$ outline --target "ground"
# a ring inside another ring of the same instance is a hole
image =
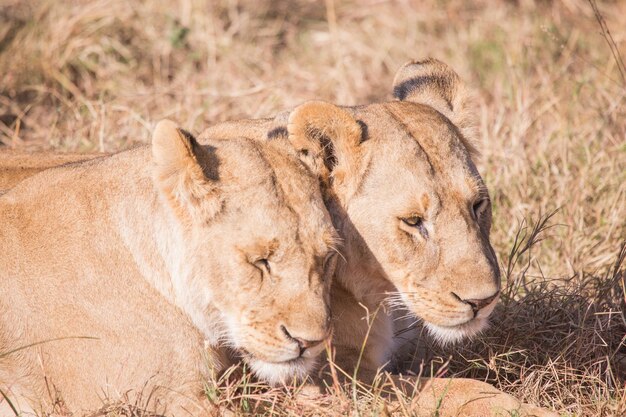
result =
[[[425,369],[484,380],[524,400],[576,416],[623,416],[626,412],[626,319],[624,269],[626,226],[626,72],[620,51],[626,51],[626,2],[606,1],[597,4],[581,0],[319,1],[248,0],[236,1],[110,1],[0,0],[0,151],[4,148],[111,152],[147,141],[157,120],[168,117],[197,133],[213,122],[238,118],[265,117],[313,98],[349,105],[389,99],[394,70],[409,59],[433,56],[455,67],[476,95],[482,155],[479,166],[493,197],[494,211],[493,244],[498,254],[506,285],[490,331],[469,345],[444,349],[433,346],[433,354]],[[349,389],[307,406],[271,392],[261,392],[246,384],[209,389],[215,401],[236,411],[297,414],[351,413],[408,414],[407,408],[386,406],[375,392],[355,399]],[[111,415],[129,413],[129,406],[110,410]]]

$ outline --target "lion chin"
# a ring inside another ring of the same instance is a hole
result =
[[[425,323],[425,326],[428,330],[430,335],[435,339],[437,343],[443,346],[454,344],[465,340],[469,340],[476,336],[486,329],[489,325],[489,322],[487,318],[475,318],[467,322],[457,326],[443,326],[430,323]]]
[[[250,367],[253,372],[259,379],[263,380],[272,386],[279,386],[297,384],[305,381],[310,373],[317,366],[317,358],[309,358],[301,357],[291,360],[283,362],[267,362],[249,356],[245,361]]]
[[[430,335],[441,345],[444,346],[471,339],[479,334],[489,326],[489,317],[495,308],[498,300],[496,297],[488,306],[483,309],[472,319],[462,324],[454,326],[446,326],[425,322],[425,326],[428,330]]]

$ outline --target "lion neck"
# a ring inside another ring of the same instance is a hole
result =
[[[385,299],[388,292],[395,292],[395,287],[387,278],[380,265],[349,217],[346,208],[332,190],[325,193],[325,202],[335,227],[343,240],[342,251],[342,258],[335,271],[334,280],[353,295],[357,301],[375,309],[379,307]],[[347,202],[343,203],[347,206]]]
[[[216,309],[200,305],[197,300],[197,292],[188,284],[199,281],[193,279],[195,271],[189,266],[194,264],[187,254],[194,252],[189,250],[186,230],[170,208],[166,199],[161,197],[153,183],[149,151],[147,147],[145,153],[137,152],[141,162],[135,161],[133,165],[140,168],[129,167],[124,176],[120,177],[121,187],[124,191],[123,195],[115,194],[115,203],[110,206],[111,218],[116,220],[115,229],[124,247],[130,255],[141,277],[155,289],[170,303],[181,309],[202,333],[209,344],[216,345],[218,340],[220,317]]]

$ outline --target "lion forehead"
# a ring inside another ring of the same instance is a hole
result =
[[[380,181],[393,180],[388,184],[388,188],[416,189],[412,198],[422,198],[423,191],[418,193],[417,189],[434,192],[438,189],[444,192],[454,189],[469,197],[484,186],[472,159],[471,149],[466,148],[460,131],[441,113],[426,105],[404,102],[391,102],[362,106],[354,110],[355,116],[368,126],[368,138],[362,145],[368,148],[371,156],[363,181],[374,180],[369,178],[381,175]]]

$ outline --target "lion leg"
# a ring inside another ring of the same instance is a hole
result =
[[[394,391],[399,390],[403,395],[407,395],[411,403],[410,407],[420,415],[429,416],[433,415],[446,416],[506,416],[515,415],[522,416],[551,417],[558,416],[557,413],[531,405],[523,403],[514,397],[499,390],[487,383],[471,379],[459,378],[408,378],[400,376],[388,375],[389,381],[394,387]]]
[[[408,377],[378,372],[366,369],[360,369],[357,378],[358,385],[367,390],[377,392],[393,403],[404,402],[404,408],[410,410],[414,415],[427,417],[434,416],[444,417],[449,416],[468,416],[485,417],[489,416],[550,417],[558,417],[557,413],[532,405],[523,403],[514,397],[497,389],[489,384],[481,381],[463,378],[428,378]],[[326,390],[322,387],[331,387],[335,381],[327,371],[317,387],[310,387],[305,391],[308,397],[312,397]],[[339,379],[339,384],[344,385],[353,379],[340,372],[335,372],[335,376]]]

